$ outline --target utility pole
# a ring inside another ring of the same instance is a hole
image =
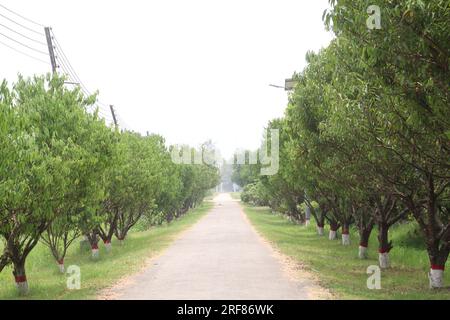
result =
[[[48,27],[46,27],[44,28],[47,42],[49,53],[52,69],[53,73],[55,74],[57,71],[57,67],[56,60],[54,52],[54,48],[51,35],[50,32],[50,28]]]
[[[117,120],[116,118],[115,111],[113,105],[110,105],[110,108],[114,123],[117,128],[118,126]]]

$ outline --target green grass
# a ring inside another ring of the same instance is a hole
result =
[[[241,199],[241,192],[231,192],[230,195],[232,198],[232,199],[239,200]]]
[[[210,193],[205,197],[205,201],[211,201],[219,194],[215,192],[213,194],[212,192]]]
[[[369,265],[378,265],[376,230],[372,234],[369,245],[369,260],[358,260],[358,235],[354,229],[351,233],[352,245],[348,247],[342,246],[340,240],[330,241],[327,236],[319,237],[316,233],[315,226],[304,227],[292,223],[282,216],[273,214],[266,208],[257,208],[244,205],[244,210],[255,228],[285,254],[302,263],[320,279],[320,284],[330,290],[337,299],[410,299],[414,300],[425,299],[441,299],[450,300],[450,289],[434,290],[429,290],[427,273],[429,268],[429,261],[426,251],[419,242],[409,240],[414,233],[414,224],[398,226],[391,231],[390,236],[393,241],[394,248],[391,252],[392,269],[382,271],[381,280],[382,290],[369,290],[366,283],[369,276],[365,273]],[[450,272],[446,271],[444,280],[446,285],[450,286]],[[450,263],[447,263],[447,270]]]
[[[78,265],[81,269],[81,290],[70,290],[66,289],[67,276],[59,273],[56,264],[47,247],[39,243],[29,256],[26,264],[27,276],[30,288],[30,294],[26,297],[21,299],[31,299],[35,300],[46,299],[95,299],[99,291],[112,285],[125,276],[137,272],[144,266],[147,259],[157,254],[170,245],[178,234],[196,222],[202,217],[213,207],[212,203],[206,202],[181,218],[167,225],[155,227],[148,231],[131,233],[125,242],[123,246],[119,246],[116,241],[113,241],[113,250],[109,254],[105,251],[104,247],[100,245],[100,259],[94,262],[90,257],[90,252],[81,252],[77,242],[70,248],[65,262],[66,268],[71,265]],[[15,286],[13,280],[11,268],[7,267],[0,275],[0,300],[11,299],[19,299]]]

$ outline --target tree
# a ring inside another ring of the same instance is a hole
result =
[[[154,135],[145,137],[141,137],[137,135],[130,135],[131,141],[126,143],[130,148],[123,162],[127,164],[127,170],[122,173],[121,183],[115,186],[116,190],[119,190],[121,186],[126,193],[126,201],[116,207],[120,207],[116,224],[115,233],[120,242],[124,240],[130,230],[140,219],[144,215],[156,214],[160,208],[157,207],[157,202],[163,190],[167,185],[163,183],[167,177],[164,174],[164,166],[168,164],[168,152],[166,151],[162,137]],[[123,186],[123,182],[127,184],[127,187]],[[125,195],[121,198],[125,199]]]
[[[233,182],[242,187],[255,182],[259,179],[261,167],[260,164],[253,165],[249,165],[248,156],[245,157],[247,164],[235,163],[233,165],[232,182]],[[253,151],[247,150],[243,152],[244,155],[248,154]]]
[[[1,141],[2,149],[0,161],[0,235],[5,243],[4,256],[13,264],[13,272],[19,291],[23,294],[29,292],[25,268],[26,258],[36,245],[42,235],[50,225],[65,209],[65,200],[74,182],[72,173],[84,151],[81,146],[76,143],[77,139],[70,129],[83,125],[82,121],[86,116],[85,106],[90,103],[76,90],[65,89],[63,79],[49,75],[45,77],[36,77],[32,79],[19,78],[18,82],[10,90],[5,82],[1,85],[0,108],[10,121],[7,130],[3,129]]]
[[[328,98],[329,86],[331,82],[335,67],[331,50],[327,49],[318,55],[311,53],[307,55],[308,66],[302,74],[294,75],[298,83],[290,98],[290,102],[286,114],[288,130],[291,137],[290,146],[293,166],[305,185],[306,193],[320,204],[324,219],[330,223],[330,240],[335,239],[338,228],[343,226],[343,244],[349,244],[348,234],[350,226],[353,222],[353,217],[350,210],[351,202],[346,192],[346,170],[343,159],[345,156],[337,150],[341,142],[337,140],[335,136],[327,134],[326,127],[329,109],[333,108]],[[318,227],[321,231],[323,227],[322,221],[318,221]]]
[[[289,137],[286,128],[286,124],[284,119],[276,119],[271,121],[270,121],[266,131],[270,133],[274,130],[278,130],[279,136],[279,169],[276,175],[262,176],[260,178],[266,190],[270,207],[274,210],[279,211],[287,215],[291,220],[301,224],[305,223],[306,219],[305,215],[299,206],[304,200],[305,192],[301,185],[297,183],[296,179],[293,179],[294,173],[290,162],[288,145]],[[263,140],[263,146],[267,144],[272,139],[269,133]]]
[[[448,64],[449,50],[447,23],[449,18],[448,4],[444,1],[434,0],[425,2],[416,0],[401,3],[386,1],[378,1],[383,10],[382,15],[383,29],[369,32],[365,26],[364,2],[343,1],[329,1],[334,6],[326,16],[329,25],[339,37],[347,38],[352,51],[361,57],[361,63],[367,65],[365,76],[366,90],[358,95],[364,98],[366,111],[371,117],[369,131],[378,148],[382,148],[394,162],[402,164],[405,169],[400,179],[393,181],[388,177],[384,177],[393,187],[395,196],[409,209],[420,226],[425,237],[431,266],[430,277],[430,287],[443,287],[443,270],[450,251],[450,217],[448,209],[449,179],[448,171],[450,145],[448,111],[449,100],[448,79],[449,68]]]
[[[73,122],[71,127],[66,127],[67,132],[70,132],[70,139],[80,147],[77,161],[71,163],[70,180],[74,182],[64,197],[64,208],[61,213],[52,223],[42,236],[41,241],[49,247],[60,268],[61,272],[64,272],[64,259],[68,249],[73,242],[78,239],[82,232],[81,226],[89,220],[88,216],[97,209],[105,197],[106,180],[105,172],[111,161],[111,156],[115,141],[115,133],[105,125],[103,121],[99,119],[97,114],[91,115],[85,112],[78,120]],[[95,98],[91,97],[91,102]]]

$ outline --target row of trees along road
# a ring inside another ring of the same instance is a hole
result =
[[[280,170],[277,176],[258,177],[258,168],[235,167],[234,180],[242,185],[248,184],[242,198],[253,203],[269,205],[299,221],[305,221],[305,211],[309,211],[316,219],[319,234],[323,234],[324,223],[330,224],[330,239],[334,238],[341,227],[343,244],[349,244],[349,229],[352,225],[358,229],[360,237],[359,257],[365,258],[370,234],[374,228],[378,231],[379,264],[383,268],[389,268],[389,253],[393,248],[388,231],[391,226],[408,218],[416,221],[424,237],[431,268],[429,278],[431,288],[443,287],[443,274],[450,250],[450,177],[449,56],[450,9],[448,1],[371,1],[380,6],[382,30],[368,30],[366,24],[368,3],[364,1],[331,0],[331,7],[324,15],[325,25],[337,35],[329,46],[318,53],[308,53],[306,58],[308,64],[304,71],[295,75],[297,85],[291,94],[284,118],[271,121],[268,127],[280,129]]]
[[[49,247],[62,272],[64,272],[64,259],[70,245],[82,235],[91,244],[93,258],[98,255],[98,243],[101,239],[110,251],[113,235],[123,242],[132,227],[141,219],[170,221],[182,215],[202,201],[208,190],[217,185],[219,178],[217,167],[204,165],[184,166],[174,164],[163,138],[157,135],[143,136],[110,128],[97,115],[86,112],[87,108],[95,104],[96,96],[84,97],[78,89],[72,90],[66,89],[63,78],[46,76],[29,79],[20,78],[11,88],[4,81],[0,88],[0,232],[3,244],[3,252],[0,251],[0,272],[11,263],[16,283],[21,293],[28,293],[25,265],[27,257],[40,241]]]

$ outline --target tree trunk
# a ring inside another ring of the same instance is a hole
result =
[[[434,179],[430,174],[429,181],[429,192],[427,208],[428,226],[425,231],[427,247],[427,249],[431,264],[431,269],[429,274],[430,286],[431,289],[440,288],[444,288],[444,271],[446,262],[450,252],[450,226],[447,219],[447,225],[442,226],[442,223],[439,223],[439,210],[437,206],[438,201],[435,190]]]
[[[63,274],[65,273],[64,260],[65,255],[67,250],[67,247],[65,247],[60,253],[60,251],[57,247],[50,244],[51,250],[57,264],[59,271]]]
[[[320,214],[316,217],[317,223],[317,231],[319,236],[324,236],[325,217],[325,215],[324,214]]]
[[[358,255],[360,259],[367,259],[368,257],[367,251],[368,247],[368,245],[371,233],[373,229],[374,224],[372,221],[368,226],[364,224],[361,223],[359,226],[359,232],[360,240],[359,249],[359,253]]]
[[[98,243],[99,239],[96,232],[92,232],[91,234],[87,235],[89,242],[91,246],[91,255],[93,259],[97,259],[99,258],[99,254]]]
[[[311,214],[312,214],[316,221],[317,227],[317,232],[319,236],[323,236],[324,235],[325,215],[325,208],[321,208],[316,211],[312,206],[311,208],[311,204],[308,201],[307,205],[309,209]]]
[[[427,201],[427,208],[425,209],[412,197],[410,196],[403,199],[406,205],[413,214],[414,217],[419,224],[426,241],[427,250],[431,266],[430,271],[428,274],[430,288],[440,288],[444,287],[444,283],[443,279],[445,266],[450,252],[450,227],[449,222],[443,223],[439,216],[439,210],[437,206],[437,198],[432,177],[429,177],[429,193]]]
[[[344,224],[342,228],[342,245],[347,246],[351,245],[350,244],[350,239],[349,226],[348,224]]]
[[[112,251],[112,246],[111,239],[107,240],[109,239],[105,240],[104,241],[105,248],[108,253]]]
[[[309,207],[307,206],[306,205],[305,216],[305,225],[307,228],[310,224],[311,215],[311,211]]]
[[[330,225],[329,240],[336,240],[337,236],[337,231],[339,227],[338,223],[331,220]]]
[[[381,268],[386,269],[390,267],[390,263],[389,254],[392,248],[392,242],[389,242],[388,235],[389,226],[386,222],[382,222],[378,224],[379,230],[378,238],[379,244],[379,264]]]
[[[111,241],[113,236],[116,231],[117,227],[117,223],[119,218],[120,213],[119,209],[115,208],[116,209],[110,210],[114,212],[109,214],[110,215],[108,220],[104,225],[104,229],[102,225],[101,224],[98,228],[97,233],[103,241],[107,252],[110,252],[112,249]]]
[[[28,282],[27,281],[25,269],[25,263],[24,259],[17,259],[19,260],[14,259],[13,262],[13,274],[15,278],[16,286],[18,290],[19,294],[23,296],[28,294],[29,292]]]
[[[57,259],[57,264],[60,272],[63,274],[65,273],[65,270],[64,259],[59,259],[58,261]]]
[[[444,267],[439,266],[435,265],[437,266],[432,266],[430,270],[429,277],[430,289],[434,289],[443,288],[444,286]]]
[[[166,221],[169,225],[170,223],[173,219],[174,214],[173,213],[169,213],[167,214],[166,215]]]
[[[98,243],[96,244],[91,244],[91,255],[93,259],[98,259],[99,257],[99,252]]]
[[[304,224],[305,220],[305,218],[301,211],[299,211],[297,207],[297,203],[296,202],[292,202],[290,205],[290,211],[292,212],[293,216],[297,222],[297,223],[302,224]]]
[[[329,234],[329,240],[336,240],[337,236],[337,231],[335,230],[330,229]]]
[[[449,255],[449,248],[444,246],[440,248],[438,239],[433,241],[427,241],[427,249],[430,260],[431,266],[429,274],[430,289],[440,288],[444,288],[444,273],[445,265]]]
[[[2,272],[5,267],[9,264],[9,259],[6,253],[3,253],[2,257],[1,255],[0,258],[0,273]]]
[[[324,224],[317,224],[317,232],[319,236],[323,236],[324,234]]]

